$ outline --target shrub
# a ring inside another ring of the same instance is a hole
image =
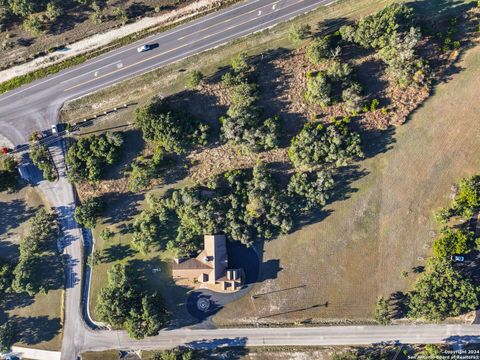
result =
[[[63,14],[63,8],[54,2],[50,2],[47,4],[46,11],[46,16],[48,17],[50,21],[54,21]]]
[[[55,166],[48,150],[47,146],[38,143],[34,144],[32,143],[30,146],[30,157],[34,165],[36,165],[43,173],[43,177],[49,181],[55,181],[57,178],[57,174]]]
[[[101,231],[100,236],[103,239],[101,240],[107,241],[111,239],[112,239],[115,234],[113,231],[108,228],[105,228]]]
[[[290,27],[289,32],[289,38],[291,41],[296,43],[307,38],[311,35],[311,29],[310,25],[306,24],[294,24]]]
[[[377,302],[376,308],[375,310],[374,319],[379,323],[383,325],[386,325],[390,323],[390,312],[389,307],[388,300],[382,297],[380,297]]]
[[[204,76],[200,71],[196,70],[191,70],[193,71],[190,71],[187,77],[187,87],[191,88],[192,89],[196,88],[201,82]]]

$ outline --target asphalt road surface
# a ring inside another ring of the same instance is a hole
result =
[[[334,1],[331,0],[249,0],[175,28],[169,31],[154,35],[130,45],[120,48],[79,65],[22,87],[0,95],[0,133],[6,136],[15,145],[23,143],[34,130],[47,129],[57,121],[58,110],[66,100],[73,99],[115,83],[187,57],[205,50],[210,49],[242,36],[261,30],[318,7]],[[138,53],[136,48],[144,44],[158,44],[157,48],[145,52]]]
[[[248,0],[234,6],[131,45],[119,49],[57,74],[4,94],[0,96],[0,134],[4,135],[15,145],[24,143],[32,131],[47,129],[57,121],[58,112],[63,102],[164,65],[225,43],[231,40],[265,28],[330,2],[330,0]],[[82,235],[72,216],[75,206],[73,189],[65,177],[65,167],[61,144],[57,143],[50,147],[61,178],[55,183],[41,182],[40,186],[60,216],[63,230],[61,245],[68,260],[65,300],[65,318],[63,330],[62,359],[75,359],[81,351],[113,349],[155,349],[168,348],[183,344],[204,348],[232,345],[240,346],[281,345],[353,345],[377,343],[388,341],[408,343],[436,343],[444,341],[457,341],[461,335],[467,341],[480,341],[480,327],[467,325],[383,326],[359,326],[292,328],[271,329],[267,328],[254,328],[203,330],[182,329],[163,331],[157,336],[139,341],[130,339],[124,331],[92,330],[86,326],[81,313],[81,280],[83,271],[82,258]],[[135,48],[145,43],[159,43],[158,47],[150,51],[138,53]]]

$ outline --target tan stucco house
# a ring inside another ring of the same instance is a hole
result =
[[[174,279],[189,279],[192,281],[197,281],[205,287],[215,291],[219,291],[226,292],[235,291],[241,288],[242,284],[243,273],[242,269],[228,269],[228,259],[225,235],[204,235],[204,248],[198,256],[190,258],[178,258],[174,259],[172,267],[172,275]]]

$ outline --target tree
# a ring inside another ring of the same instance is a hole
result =
[[[453,214],[465,217],[470,217],[479,209],[480,205],[480,175],[477,175],[470,178],[464,179],[461,180],[458,185],[458,192],[453,202],[452,206]]]
[[[346,110],[353,113],[357,113],[361,110],[364,99],[361,94],[362,90],[360,84],[356,83],[352,83],[349,87],[345,88],[342,92],[342,99],[344,103]]]
[[[132,240],[132,247],[138,251],[143,254],[147,254],[151,249],[154,244],[158,242],[160,232],[161,222],[157,214],[150,211],[143,211],[135,220],[133,226],[134,230]]]
[[[288,186],[288,191],[293,195],[297,195],[301,198],[300,202],[305,209],[308,210],[316,207],[320,207],[325,205],[329,197],[329,192],[332,188],[334,183],[333,179],[330,173],[326,171],[316,172],[318,173],[299,172],[294,174],[290,179]]]
[[[290,159],[295,167],[310,169],[323,164],[332,164],[338,167],[346,165],[350,160],[364,157],[360,147],[360,136],[355,132],[349,130],[347,125],[348,123],[348,118],[341,121],[337,121],[325,126],[318,123],[307,123],[299,134],[293,138],[288,152]]]
[[[147,336],[153,336],[157,334],[162,327],[166,326],[168,317],[164,307],[162,298],[156,293],[150,295],[146,295],[141,298],[141,307],[131,309],[128,317],[126,321],[125,326],[130,337],[137,339],[141,339]]]
[[[43,33],[43,24],[39,16],[34,14],[32,14],[25,18],[22,25],[24,29],[24,30],[33,35],[37,36]]]
[[[408,316],[414,318],[423,318],[430,321],[440,321],[452,316],[458,316],[468,311],[475,310],[478,305],[477,291],[478,290],[471,280],[465,277],[457,270],[452,265],[448,260],[437,258],[430,258],[427,263],[426,270],[416,282],[412,291],[409,295],[409,309]]]
[[[452,230],[448,228],[442,229],[442,236],[435,240],[433,247],[434,255],[440,258],[445,258],[451,255],[467,254],[471,251],[474,244],[474,232],[467,232],[460,230]]]
[[[195,88],[200,84],[204,77],[203,73],[198,70],[193,70],[189,72],[187,76],[187,87],[193,89]]]
[[[5,191],[12,191],[18,183],[19,178],[18,167],[18,163],[15,157],[7,155],[0,155],[0,192]]]
[[[11,263],[7,262],[0,262],[0,297],[10,290],[12,284],[13,278],[13,271],[14,267]]]
[[[326,60],[330,58],[336,53],[332,51],[331,40],[331,36],[324,36],[322,37],[316,37],[308,47],[307,46],[306,55],[307,59],[313,64],[318,65],[322,63]]]
[[[248,59],[246,54],[244,53],[239,53],[239,54],[233,57],[230,62],[233,71],[237,74],[244,73],[248,71],[249,69]]]
[[[86,228],[94,228],[96,224],[98,218],[100,214],[103,210],[104,205],[102,200],[98,197],[92,197],[85,200],[82,204],[78,205],[75,209],[74,216],[76,222]]]
[[[379,323],[383,325],[386,325],[390,323],[390,312],[389,307],[388,300],[382,297],[380,297],[377,302],[377,305],[375,310],[374,319]]]
[[[93,135],[79,138],[68,150],[66,158],[68,166],[68,176],[70,181],[77,182],[87,181],[93,184],[104,176],[106,166],[114,164],[119,160],[123,141],[122,137],[120,133],[114,133],[108,132],[97,136]]]
[[[306,84],[307,88],[305,94],[305,99],[310,102],[315,103],[323,107],[330,105],[331,101],[332,101],[331,96],[332,87],[327,76],[324,72],[318,72],[315,74],[308,72],[307,75],[307,82]]]
[[[114,15],[116,18],[118,20],[124,25],[128,23],[129,19],[127,13],[123,8],[119,7],[118,7],[114,9]]]
[[[15,341],[16,334],[16,330],[14,325],[12,322],[8,321],[1,325],[0,326],[0,353],[4,353],[9,352],[11,348]]]
[[[174,111],[169,108],[165,102],[158,98],[153,98],[150,103],[136,110],[136,126],[142,130],[144,140],[155,144],[162,147],[166,151],[180,154],[185,152],[193,146],[206,144],[209,129],[208,125],[193,118],[188,114]]]
[[[290,27],[289,32],[289,38],[292,42],[297,43],[307,38],[311,35],[311,29],[310,25],[306,24],[294,24]]]
[[[63,13],[63,8],[56,3],[54,2],[50,2],[47,4],[46,11],[46,15],[49,19],[52,22],[58,19]]]
[[[34,165],[36,165],[43,173],[44,178],[51,182],[57,180],[57,173],[53,162],[50,156],[47,146],[38,143],[36,144],[31,144],[30,149],[30,157]]]

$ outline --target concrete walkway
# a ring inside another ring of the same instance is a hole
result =
[[[60,352],[43,350],[29,348],[17,347],[13,346],[11,352],[5,355],[12,355],[21,358],[26,358],[34,360],[60,360],[61,354]]]

